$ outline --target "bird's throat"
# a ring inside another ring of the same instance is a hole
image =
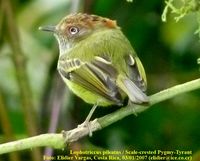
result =
[[[61,44],[63,45],[59,44],[59,50],[60,56],[64,54],[68,53],[68,51],[72,48],[72,44],[70,43],[64,43],[66,44]]]
[[[59,50],[60,56],[67,53],[72,47],[73,45],[71,44],[74,44],[67,39],[66,38],[55,35],[56,38],[58,42],[59,46]]]

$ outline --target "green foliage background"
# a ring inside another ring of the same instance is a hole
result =
[[[124,33],[132,43],[145,68],[148,82],[148,95],[153,94],[163,89],[192,80],[199,77],[199,67],[197,63],[197,58],[199,57],[200,45],[198,36],[194,34],[195,30],[199,27],[194,13],[188,14],[177,23],[173,19],[174,14],[169,14],[166,22],[162,22],[161,16],[165,6],[165,2],[158,0],[153,0],[149,1],[141,0],[135,0],[131,3],[120,0],[86,0],[81,2],[78,10],[111,18],[116,20]],[[36,124],[38,130],[38,134],[48,132],[48,128],[51,117],[51,110],[60,104],[61,109],[56,133],[64,129],[71,129],[75,127],[85,119],[91,107],[69,92],[58,75],[56,69],[58,54],[58,46],[54,37],[38,30],[39,25],[54,24],[58,23],[60,19],[70,13],[71,4],[75,1],[65,0],[60,1],[36,0],[12,0],[11,3],[16,23],[19,33],[21,48],[26,58],[27,68],[27,74],[29,79],[32,92],[32,97],[29,99],[33,100]],[[157,149],[168,150],[192,150],[194,155],[200,148],[200,128],[199,123],[200,119],[200,91],[195,91],[174,98],[156,105],[149,110],[136,117],[130,116],[100,131],[94,133],[92,138],[87,137],[69,146],[69,149],[107,149],[114,150],[118,149],[141,150],[153,150]],[[9,118],[9,122],[1,121],[1,125],[6,124],[11,125],[12,134],[15,139],[18,138],[27,137],[27,129],[21,103],[20,92],[17,80],[15,67],[11,58],[12,52],[8,35],[8,29],[5,23],[5,18],[0,11],[0,88],[1,100]],[[119,107],[103,108],[99,107],[94,114],[93,118],[102,116],[116,110]],[[3,125],[0,131],[0,143],[8,141],[8,136],[4,134]],[[19,152],[21,160],[26,160],[30,158],[29,151]],[[9,160],[8,155],[2,155],[0,160]],[[57,151],[54,153],[67,153],[67,151]]]

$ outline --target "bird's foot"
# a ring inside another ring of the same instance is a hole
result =
[[[94,105],[90,111],[87,117],[83,123],[79,125],[78,124],[78,128],[83,127],[83,128],[87,127],[88,129],[89,134],[90,138],[92,135],[92,131],[90,125],[90,120],[94,112],[98,105],[98,103]]]
[[[135,107],[133,107],[133,113],[137,118],[138,115],[135,109]]]
[[[85,120],[82,124],[78,125],[78,128],[87,128],[88,130],[89,136],[92,137],[92,130],[90,126],[90,122],[87,120]]]

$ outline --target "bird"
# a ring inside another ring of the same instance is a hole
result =
[[[75,14],[70,14],[65,17],[56,25],[51,25],[39,27],[40,30],[53,33],[59,44],[59,55],[57,69],[65,83],[73,93],[88,103],[93,105],[92,109],[84,122],[84,125],[88,124],[91,117],[97,106],[108,107],[112,105],[120,106],[124,106],[125,99],[128,98],[129,104],[145,104],[149,102],[149,98],[146,94],[147,86],[147,81],[145,71],[143,66],[134,49],[129,41],[123,33],[120,27],[118,26],[116,21],[105,17],[84,13],[73,13]]]

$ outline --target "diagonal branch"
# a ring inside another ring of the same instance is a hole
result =
[[[188,92],[198,89],[200,89],[200,78],[195,80],[178,85],[175,86],[162,91],[150,96],[150,102],[149,106],[140,105],[136,105],[129,107],[122,108],[112,113],[97,119],[90,121],[90,130],[93,132],[101,129],[110,125],[111,124],[120,120],[127,116],[132,114],[136,112],[136,113],[140,113],[148,109],[155,104],[166,100],[174,97],[177,95]],[[89,135],[89,131],[87,127],[79,126],[77,128],[67,131],[65,131],[60,134],[44,134],[33,137],[28,138],[3,144],[0,145],[0,154],[27,149],[37,147],[41,147],[46,146],[56,148],[63,148],[65,147],[65,143],[70,143],[76,141],[85,136]]]

